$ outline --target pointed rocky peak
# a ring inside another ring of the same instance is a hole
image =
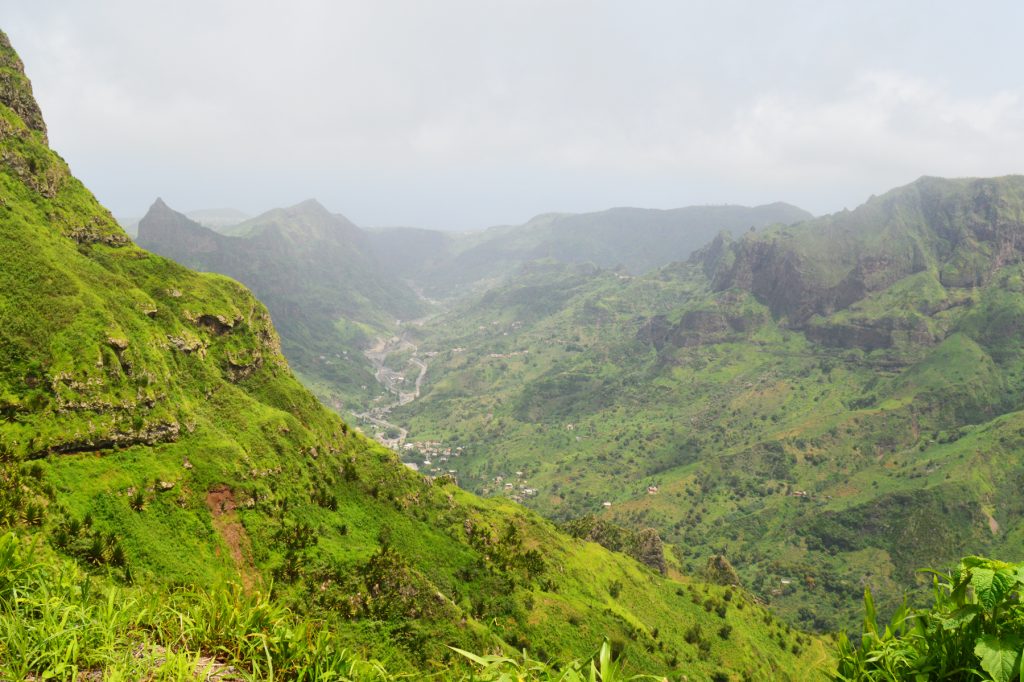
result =
[[[171,208],[161,199],[163,198],[158,197],[151,206],[147,214],[166,212],[168,211],[173,212]]]
[[[138,224],[138,243],[145,248],[153,248],[159,243],[169,240],[174,242],[186,238],[195,239],[201,237],[208,238],[215,233],[192,220],[185,215],[169,207],[161,198],[157,198]]]
[[[150,207],[140,222],[140,227],[143,222],[151,223],[156,220],[170,220],[175,221],[184,220],[188,220],[187,216],[169,207],[161,198],[157,198]]]
[[[28,128],[42,134],[45,142],[47,138],[47,132],[40,108],[33,94],[31,83],[25,74],[23,64],[4,33],[0,30],[0,104],[9,108],[22,119]]]

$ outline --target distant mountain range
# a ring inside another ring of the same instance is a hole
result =
[[[635,271],[644,271],[686,257],[721,230],[748,230],[779,222],[788,224],[811,215],[783,203],[753,208],[733,206],[683,208],[669,211],[623,208],[589,214],[540,216],[523,225],[492,228],[479,233],[451,233],[411,228],[364,230],[312,200],[284,209],[276,209],[216,232],[157,201],[139,224],[138,244],[195,269],[226,274],[246,284],[267,304],[282,335],[285,354],[299,373],[324,401],[349,414],[366,410],[381,393],[372,368],[362,352],[375,337],[392,335],[398,321],[420,317],[432,309],[429,297],[460,297],[513,275],[518,267],[537,260],[619,266]]]
[[[544,214],[518,226],[498,226],[476,233],[448,233],[412,228],[371,229],[369,242],[392,271],[414,282],[431,296],[446,297],[465,293],[465,287],[497,282],[524,263],[548,258],[563,263],[592,263],[601,267],[621,267],[632,274],[640,274],[675,261],[683,260],[723,230],[738,233],[779,223],[790,224],[811,218],[811,213],[787,204],[777,203],[753,208],[738,206],[695,206],[669,210],[618,208],[583,214]]]

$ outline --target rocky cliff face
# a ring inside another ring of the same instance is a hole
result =
[[[28,128],[41,134],[43,142],[47,142],[47,132],[40,108],[34,97],[30,81],[25,76],[23,64],[11,45],[6,35],[0,30],[0,102],[11,109],[24,123]]]
[[[727,291],[717,294],[708,303],[714,306],[685,311],[678,322],[672,323],[663,315],[650,318],[638,330],[637,339],[650,344],[658,351],[668,348],[677,348],[735,342],[745,339],[769,319],[769,314],[762,306],[750,305],[749,295],[739,291]]]
[[[926,178],[872,200],[856,210],[813,220],[792,228],[780,228],[761,235],[748,235],[733,244],[719,239],[701,254],[702,264],[716,292],[735,288],[749,291],[779,318],[785,318],[792,327],[804,328],[813,316],[827,316],[845,309],[915,273],[935,268],[944,287],[981,287],[997,269],[1024,258],[1024,177],[974,180],[945,180]],[[892,329],[875,329],[863,337],[869,348],[887,344],[885,337]],[[821,340],[829,343],[829,334],[818,334]]]

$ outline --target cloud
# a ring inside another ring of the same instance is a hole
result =
[[[1012,62],[1013,28],[1022,11],[1009,4],[990,8],[987,34],[974,36],[964,28],[974,15],[963,8],[922,2],[833,4],[795,1],[752,6],[748,3],[588,2],[581,0],[473,0],[266,3],[231,0],[158,4],[114,0],[87,4],[57,0],[13,5],[4,25],[26,61],[50,127],[52,142],[100,197],[119,213],[139,212],[158,193],[186,208],[231,203],[251,212],[313,195],[364,224],[403,223],[467,227],[520,220],[541,211],[596,209],[612,204],[670,205],[788,200],[819,212],[834,210],[924,174],[991,175],[1021,170],[1024,78],[996,66]],[[917,20],[928,10],[928,27]]]

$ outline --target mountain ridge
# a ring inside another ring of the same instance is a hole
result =
[[[583,214],[551,213],[542,214],[521,225],[494,226],[475,233],[434,233],[398,228],[372,230],[369,235],[375,249],[396,259],[393,272],[409,279],[430,295],[441,297],[457,296],[468,288],[481,288],[511,274],[518,266],[533,260],[548,258],[570,263],[591,262],[601,267],[623,266],[630,274],[639,274],[686,258],[721,230],[745,230],[779,222],[790,223],[811,218],[811,214],[782,201],[751,208],[740,206],[693,206],[674,209],[650,209],[623,207]],[[400,240],[417,237],[416,248],[403,249]]]

